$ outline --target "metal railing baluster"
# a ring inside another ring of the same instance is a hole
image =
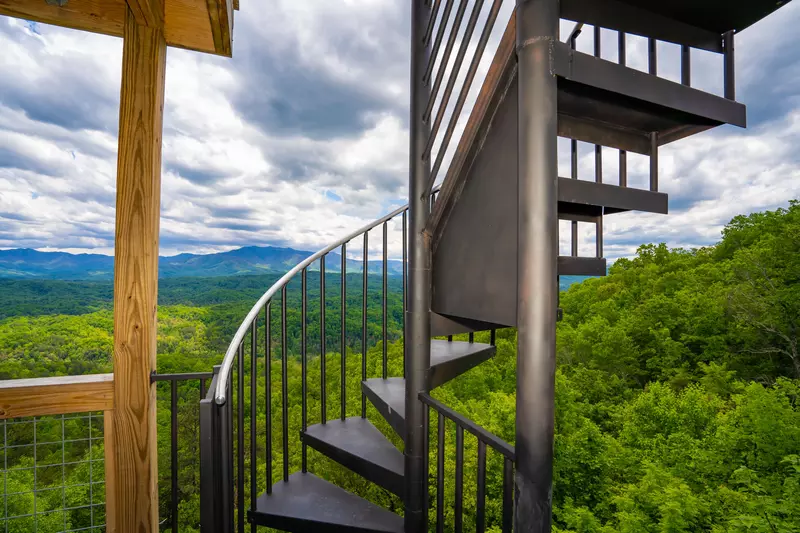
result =
[[[244,345],[240,344],[238,349],[237,364],[237,463],[236,472],[237,470],[237,524],[239,533],[244,533],[245,481],[244,420]]]
[[[503,533],[512,533],[513,525],[514,488],[513,461],[507,457],[504,459],[503,480],[503,495],[502,518],[502,529]]]
[[[265,420],[266,426],[265,430],[266,436],[266,492],[268,495],[272,493],[272,472],[273,468],[272,453],[272,404],[271,365],[272,361],[271,356],[271,310],[272,302],[268,301],[265,307]]]
[[[658,132],[651,132],[650,137],[650,191],[656,192],[658,191],[659,169],[658,150],[659,152],[658,137]]]
[[[285,482],[288,481],[289,473],[289,457],[288,434],[288,362],[287,339],[287,288],[285,284],[281,291],[281,362],[282,380],[282,407],[283,469],[283,477]]]
[[[485,533],[486,511],[486,445],[484,441],[480,439],[478,441],[477,475],[476,528],[476,533]]]
[[[258,492],[257,487],[257,461],[256,457],[257,441],[256,433],[257,427],[257,341],[258,321],[256,316],[251,325],[251,354],[250,377],[250,444],[250,505],[251,509],[255,509]],[[251,521],[251,533],[256,533],[256,524]]]
[[[174,533],[178,533],[178,428],[177,409],[178,401],[177,380],[170,381],[170,407],[171,437],[170,441],[171,449],[171,516],[171,528]]]
[[[321,421],[323,424],[327,422],[326,393],[326,382],[327,378],[326,371],[326,346],[325,323],[325,256],[320,257],[320,367],[321,371],[320,380],[320,386],[321,394],[320,399]]]
[[[653,38],[648,38],[648,72],[652,75],[658,75],[657,54],[657,40]]]
[[[437,111],[436,116],[431,128],[427,145],[423,155],[424,160],[429,159],[434,142],[441,124],[454,88],[475,27],[480,10],[483,4],[484,0],[476,0],[475,4],[469,18],[451,70]],[[433,106],[431,101],[436,99],[434,94],[432,94],[422,120],[428,121],[432,115],[432,111]],[[466,8],[467,1],[462,1],[459,7],[460,12]],[[455,35],[451,32],[451,39],[455,40]],[[431,114],[427,113],[429,108],[431,110]],[[457,29],[454,24],[453,32]]]
[[[735,69],[735,44],[734,31],[730,30],[724,34],[723,40],[724,46],[724,98],[731,100],[736,100]]]
[[[437,448],[437,492],[436,529],[437,533],[443,533],[444,529],[444,481],[445,451],[445,416],[439,411],[437,426],[438,439]]]
[[[426,191],[432,190],[457,124],[476,74],[487,43],[502,4],[502,0],[495,0],[493,4],[466,76],[444,137],[440,145],[436,160],[433,166]],[[426,152],[429,159],[431,149],[438,127],[435,123],[428,141]],[[476,19],[482,5],[484,0],[477,0],[473,13]],[[462,48],[465,48],[465,42],[470,39],[474,28],[474,23],[462,41]],[[437,122],[445,107],[444,100],[437,115]],[[454,69],[454,75],[460,67],[460,61]],[[471,17],[470,23],[474,22]]]
[[[363,382],[367,379],[367,333],[368,289],[368,230],[363,234],[363,261],[362,284],[362,343],[361,378]],[[361,394],[361,417],[366,419],[366,397],[362,389]]]
[[[423,36],[423,43],[427,44],[431,37],[440,6],[440,0],[434,0],[434,2],[426,30]]]
[[[340,392],[341,412],[340,417],[343,422],[346,417],[346,242],[341,245],[341,285],[340,320],[341,318],[340,331],[341,336],[340,343],[341,352],[340,357],[341,363]]]
[[[464,454],[464,431],[463,427],[457,424],[456,427],[456,448],[455,471],[455,499],[454,506],[455,528],[455,533],[461,533],[463,528],[463,476]]]
[[[681,83],[687,86],[691,86],[691,48],[687,45],[682,45],[681,50]]]
[[[308,393],[307,378],[307,269],[303,269],[301,275],[301,377],[302,399],[302,431],[305,432],[308,425],[308,404],[307,397]],[[302,472],[307,473],[307,443],[302,439],[301,449],[302,459]]]
[[[574,139],[571,139],[571,179],[578,180],[578,141]],[[574,220],[570,223],[571,229],[571,257],[578,257],[578,222]],[[574,50],[574,37],[571,41]]]
[[[623,187],[627,187],[627,152],[624,150],[619,150],[619,186]],[[618,34],[618,63],[623,66],[626,66],[627,61],[626,42],[626,33],[621,31]]]
[[[448,65],[450,56],[463,20],[467,2],[459,0],[459,5],[453,22],[451,26],[450,32],[447,43],[443,52],[426,107],[423,113],[423,121],[427,122],[429,121]],[[437,59],[438,51],[447,24],[444,18],[439,28],[439,32],[433,46],[427,67],[423,78],[423,82],[429,82],[431,78],[432,72]],[[448,0],[445,10],[445,16],[449,19],[450,12],[453,4],[453,0]]]
[[[406,321],[406,314],[408,307],[408,273],[407,269],[408,263],[408,246],[407,221],[408,209],[402,212],[402,304],[403,314],[402,318],[403,324],[403,338],[405,342],[407,334]],[[405,363],[406,352],[406,342],[403,343],[404,359]],[[405,364],[403,366],[403,377],[405,377]]]
[[[388,222],[384,222],[383,227],[383,255],[382,259],[383,263],[382,310],[382,340],[383,344],[382,348],[383,352],[382,369],[382,378],[387,380],[388,374],[388,329],[387,331],[388,322],[387,310],[388,298]]]

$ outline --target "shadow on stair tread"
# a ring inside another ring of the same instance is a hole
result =
[[[457,341],[431,340],[431,388],[435,388],[465,372],[494,355],[495,347],[488,344]],[[404,437],[405,407],[405,379],[396,377],[386,379],[376,378],[368,379],[362,382],[362,389],[367,397],[379,412],[389,423],[399,436]]]
[[[462,374],[493,356],[495,352],[495,347],[489,344],[441,340],[431,340],[431,355],[430,388],[436,388]]]
[[[403,495],[404,479],[404,455],[368,420],[357,416],[343,420],[329,420],[324,424],[311,425],[301,437],[306,444],[368,480],[390,491],[399,496]]]
[[[271,495],[261,494],[256,503],[256,508],[248,513],[255,524],[287,531],[301,532],[308,531],[328,533],[351,531],[365,533],[403,533],[403,521],[402,517],[332,484],[310,473],[297,472],[291,475],[287,482],[279,482],[275,484]]]

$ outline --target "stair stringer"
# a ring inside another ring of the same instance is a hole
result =
[[[432,234],[432,311],[446,316],[457,317],[516,327],[517,231],[517,109],[518,87],[515,76],[497,103],[496,112],[484,119],[490,121],[470,165],[464,167],[465,173],[458,180],[459,194],[448,203],[447,210]]]

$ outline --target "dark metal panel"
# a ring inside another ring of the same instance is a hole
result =
[[[643,9],[647,9],[673,19],[720,34],[730,30],[740,31],[753,24],[789,2],[785,0],[752,0],[742,1],[720,0],[673,0],[657,2],[650,0],[622,0],[623,2]]]
[[[429,377],[429,388],[433,389],[457,377],[490,358],[495,354],[495,347],[488,344],[470,342],[435,340],[431,340],[431,367]]]
[[[720,123],[728,123],[742,127],[746,127],[746,110],[745,105],[677,83],[597,58],[591,55],[571,50],[566,43],[556,42],[554,58],[556,73],[567,81],[605,92],[596,94],[600,99],[623,104],[634,109],[643,105],[635,100],[657,107],[648,109],[657,116],[674,117],[682,124],[697,122],[680,115],[693,115],[699,119]],[[565,109],[561,109],[561,100],[559,100],[559,111],[576,116]],[[568,89],[560,81],[559,92]],[[653,128],[649,131],[656,131],[660,128]]]
[[[561,17],[594,25],[669,42],[686,45],[714,52],[722,52],[722,46],[720,32],[711,31],[679,21],[648,9],[643,9],[625,2],[616,0],[561,0]]]
[[[559,181],[559,215],[571,212],[569,206],[573,204],[603,206],[605,214],[633,210],[664,214],[668,213],[668,195],[664,193],[653,192],[648,190],[584,181],[561,177]]]
[[[558,275],[565,275],[594,276],[605,276],[607,272],[606,258],[586,257],[580,257],[562,256],[558,258]]]
[[[437,228],[434,238],[432,310],[437,313],[457,317],[462,317],[509,326],[516,324],[516,238],[517,112],[517,83],[513,83],[495,112],[490,132],[485,138],[481,149],[474,159],[459,196],[450,213],[445,228]]]
[[[477,331],[482,331],[493,330],[501,327],[503,325],[484,322],[458,317],[449,317],[437,313],[431,312],[431,336],[436,337],[449,336]]]
[[[619,127],[611,123],[595,121],[589,118],[580,118],[560,112],[558,123],[558,135],[564,137],[589,143],[621,149],[649,156],[650,150],[649,138],[643,132],[623,127]]]
[[[517,269],[516,264],[517,214],[516,187],[517,165],[517,143],[509,140],[516,138],[517,85],[513,84],[496,112],[492,127],[492,135],[487,136],[480,152],[475,159],[458,200],[451,212],[446,226],[434,235],[433,282],[432,311],[449,317],[460,317],[505,326],[516,326]],[[616,186],[577,181],[565,189],[566,198],[583,201],[595,190],[611,198],[615,195],[603,191],[613,191],[620,193],[619,206],[626,206],[641,193],[652,194],[646,191],[624,190]],[[596,258],[559,260],[559,274],[605,275],[605,262]]]

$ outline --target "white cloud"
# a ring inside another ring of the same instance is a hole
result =
[[[266,10],[259,2],[245,1],[237,17],[233,60],[171,49],[168,55],[163,157],[161,234],[163,253],[219,251],[249,244],[289,245],[299,249],[317,249],[404,203],[408,163],[408,5],[403,0],[276,0]],[[117,115],[122,42],[117,39],[0,18],[0,211],[0,247],[109,251],[113,250]],[[783,205],[798,194],[799,158],[792,147],[800,145],[800,109],[795,82],[800,81],[800,57],[781,52],[792,44],[792,29],[800,18],[800,3],[744,32],[737,41],[742,96],[764,120],[745,132],[728,127],[676,143],[661,152],[661,188],[671,196],[671,215],[623,214],[607,218],[605,244],[608,257],[631,254],[640,242],[665,241],[672,245],[696,246],[715,242],[723,225],[734,215]],[[695,85],[720,93],[722,64],[718,55],[693,54]],[[677,49],[664,44],[659,73],[674,80],[679,71]],[[628,37],[628,64],[646,70],[646,48],[641,39]],[[648,159],[630,157],[630,184],[645,187]],[[767,76],[759,58],[768,56],[780,75],[770,86],[749,81]],[[484,57],[464,111],[470,110],[492,57]],[[592,147],[582,146],[580,168],[582,179],[593,174]],[[506,2],[488,48],[492,53],[504,28],[512,2]],[[616,32],[603,31],[603,58],[615,60]],[[615,150],[607,150],[603,173],[612,184],[616,170]],[[398,221],[391,226],[390,255],[400,255],[400,229]],[[593,227],[582,225],[582,253],[592,253]],[[450,153],[455,149],[467,112],[455,127]],[[381,252],[380,230],[370,236],[372,252]],[[585,30],[578,48],[591,50],[591,30]],[[758,96],[763,93],[792,96],[765,103]],[[454,92],[439,135],[440,140],[457,96]],[[573,26],[565,21],[562,35]]]

